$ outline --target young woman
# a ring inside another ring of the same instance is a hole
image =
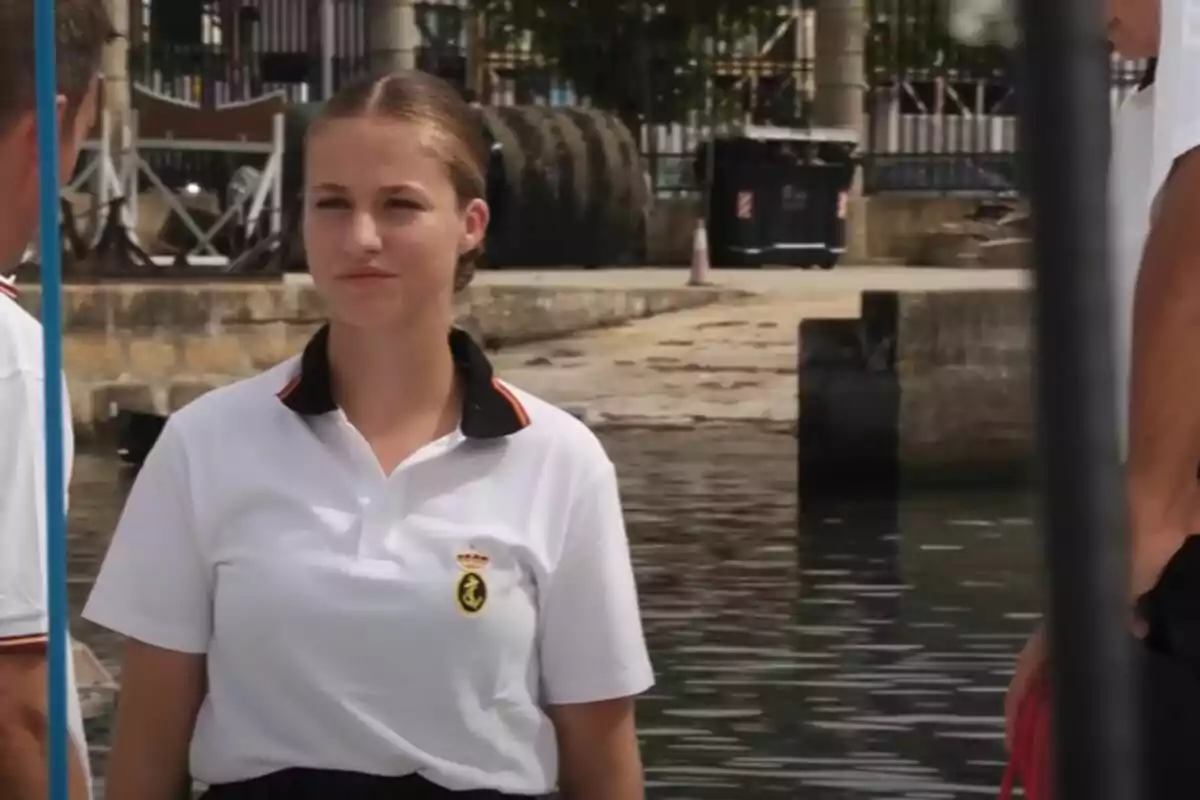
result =
[[[119,800],[163,800],[176,794],[190,775],[209,787],[208,800],[353,798],[534,797],[560,790],[563,799],[636,800],[643,791],[632,698],[652,685],[613,466],[592,434],[569,414],[496,379],[482,350],[452,324],[453,297],[469,280],[489,220],[484,195],[487,152],[477,118],[450,86],[415,71],[351,84],[329,102],[307,136],[303,237],[313,282],[327,303],[329,319],[295,360],[201,398],[172,417],[139,474],[86,609],[86,618],[128,636],[108,793]]]

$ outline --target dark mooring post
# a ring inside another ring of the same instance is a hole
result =
[[[1128,624],[1126,511],[1115,433],[1107,240],[1107,182],[1110,120],[1109,73],[1103,5],[1099,0],[1020,0],[1023,37],[1022,140],[1027,182],[1033,205],[1041,459],[1045,541],[1051,579],[1049,613],[1057,800],[1140,800],[1139,729]]]

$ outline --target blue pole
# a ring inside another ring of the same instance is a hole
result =
[[[34,32],[36,108],[38,133],[41,300],[41,319],[44,330],[44,400],[45,406],[47,565],[46,573],[49,619],[48,700],[50,732],[49,743],[49,800],[69,800],[68,663],[69,654],[66,589],[66,527],[62,372],[61,239],[59,220],[59,151],[56,60],[55,0],[35,0]]]

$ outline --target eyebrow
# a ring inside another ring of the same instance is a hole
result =
[[[395,184],[380,187],[377,191],[378,194],[393,194],[408,191],[417,192],[421,191],[420,187],[414,184]],[[349,191],[348,187],[338,184],[330,182],[323,182],[313,186],[313,190],[331,192],[345,192]]]

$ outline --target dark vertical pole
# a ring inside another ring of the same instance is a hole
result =
[[[1109,68],[1101,0],[1022,0],[1023,60],[1023,152],[1033,207],[1041,458],[1046,551],[1051,578],[1049,624],[1056,755],[1057,800],[1129,800],[1139,798],[1138,721],[1130,650],[1126,520],[1116,438],[1109,306],[1107,175],[1109,152]]]
[[[320,41],[319,46],[321,70],[321,100],[328,100],[333,96],[335,79],[334,70],[334,64],[336,49],[336,24],[334,4],[334,0],[319,0],[320,8]]]

